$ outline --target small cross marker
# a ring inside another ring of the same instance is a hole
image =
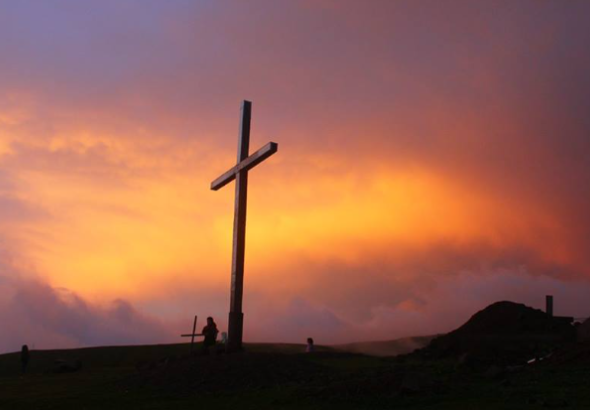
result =
[[[203,334],[197,333],[196,332],[197,321],[197,317],[195,314],[194,320],[192,333],[190,334],[182,334],[181,337],[191,337],[191,342],[190,349],[192,353],[194,345],[194,340],[196,336],[203,336]]]

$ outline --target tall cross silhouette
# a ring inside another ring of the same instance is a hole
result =
[[[212,182],[211,189],[216,191],[236,179],[233,237],[230,307],[228,329],[228,350],[240,350],[242,346],[243,322],[242,302],[243,296],[244,266],[246,221],[247,197],[248,171],[278,151],[278,143],[270,142],[254,153],[249,156],[249,149],[251,114],[251,101],[243,101],[241,108],[241,117],[238,146],[237,164]]]

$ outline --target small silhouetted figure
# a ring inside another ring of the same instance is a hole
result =
[[[30,355],[28,345],[27,346],[26,344],[22,346],[21,351],[20,360],[21,358],[22,372],[23,374],[27,372],[28,362],[29,364],[30,359]]]
[[[308,338],[307,341],[306,351],[307,353],[311,353],[315,351],[314,342],[312,338]]]
[[[212,317],[207,317],[207,325],[203,328],[202,333],[204,337],[203,347],[207,354],[210,346],[215,346],[218,333],[219,333],[217,326]]]

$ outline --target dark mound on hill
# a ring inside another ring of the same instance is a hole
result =
[[[461,335],[468,336],[491,335],[514,336],[518,337],[534,335],[540,335],[545,336],[549,335],[562,336],[571,336],[573,331],[573,327],[557,317],[548,317],[546,313],[540,310],[531,308],[525,305],[507,301],[502,301],[493,304],[478,312],[467,322],[449,335]]]
[[[433,340],[426,348],[418,352],[422,355],[435,358],[458,357],[464,362],[475,365],[480,364],[485,366],[491,363],[506,365],[523,363],[532,358],[545,356],[556,348],[571,340],[575,337],[575,328],[564,319],[549,317],[541,310],[530,308],[523,304],[504,301],[495,303],[476,313],[462,326],[454,331]]]
[[[587,319],[577,327],[577,340],[581,342],[590,342],[590,319]]]
[[[562,365],[581,365],[587,367],[590,362],[590,341],[581,342],[568,344],[555,351],[551,356],[547,358],[546,362],[551,364]]]

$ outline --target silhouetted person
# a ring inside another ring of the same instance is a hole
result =
[[[20,358],[21,359],[22,371],[23,374],[26,373],[29,361],[30,361],[30,355],[28,345],[22,345]]]
[[[312,338],[308,338],[307,341],[306,351],[307,353],[311,353],[315,351],[315,349],[314,342]]]
[[[205,353],[208,353],[210,346],[215,346],[218,333],[219,333],[217,326],[212,317],[207,317],[207,325],[203,328],[202,333],[204,336],[204,340],[203,345]]]

